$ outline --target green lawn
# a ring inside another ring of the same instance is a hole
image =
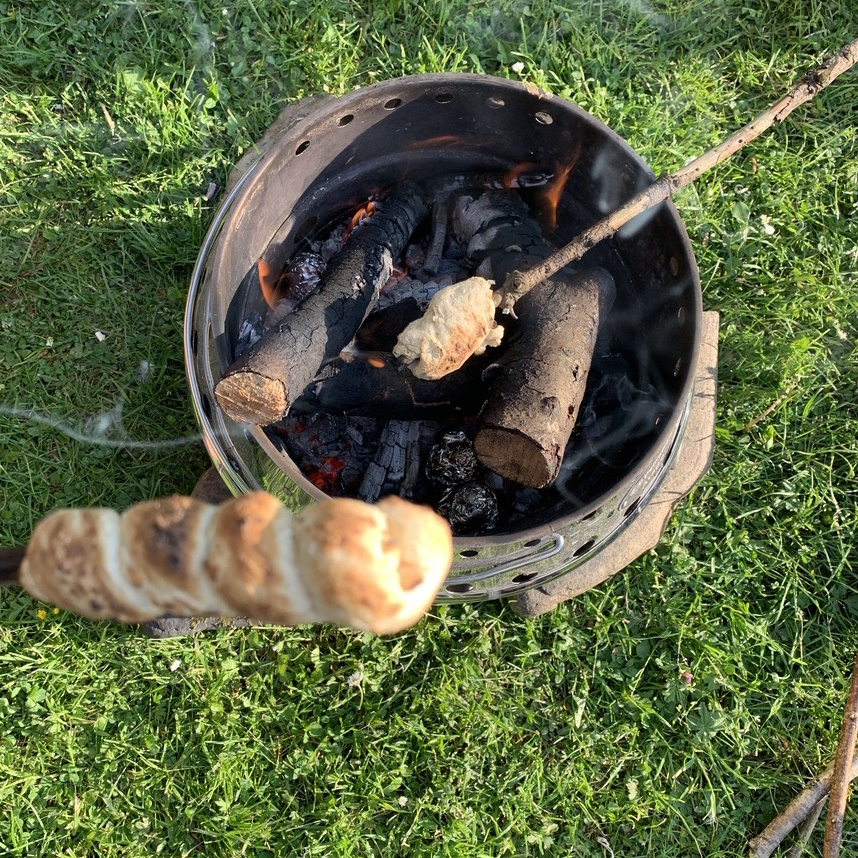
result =
[[[519,856],[734,856],[833,754],[858,635],[855,533],[858,520],[858,74],[855,70],[676,200],[698,257],[706,307],[722,312],[717,444],[713,469],[678,512],[659,547],[606,585],[538,620],[523,620],[499,602],[439,609],[409,632],[383,639],[326,628],[236,631],[184,641],[150,642],[131,629],[59,615],[12,589],[0,594],[0,856]],[[21,544],[39,517],[58,505],[115,505],[189,489],[207,464],[202,446],[171,443],[195,432],[184,380],[180,324],[191,267],[213,209],[203,198],[288,101],[320,91],[338,93],[399,74],[459,70],[524,78],[579,104],[622,134],[659,171],[678,167],[751,118],[825,56],[856,36],[857,0],[633,0],[384,2],[108,0],[98,3],[0,0],[0,544]],[[843,855],[858,854],[858,811],[847,814]]]

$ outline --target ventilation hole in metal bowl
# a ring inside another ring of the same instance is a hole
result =
[[[400,98],[392,98],[383,105],[384,109],[388,110],[392,110],[400,106],[402,102]]]
[[[211,422],[212,418],[212,407],[210,401],[208,397],[205,393],[201,393],[201,398],[202,408],[205,415],[207,419]]]
[[[473,590],[475,585],[471,583],[463,583],[459,584],[450,584],[445,587],[446,591],[456,594],[465,594],[470,592]]]
[[[640,504],[641,498],[639,497],[633,501],[623,513],[624,517],[627,518],[634,513]]]
[[[434,100],[440,104],[446,104],[452,101],[453,97],[451,93],[447,92],[437,93]]]
[[[597,509],[592,511],[586,515],[581,519],[582,522],[591,520],[599,513],[599,509]]]
[[[534,579],[538,574],[537,572],[532,572],[530,573],[523,573],[516,576],[512,579],[512,583],[526,583]]]
[[[492,96],[488,98],[487,97],[486,102],[487,106],[494,109],[499,109],[505,107],[505,102],[503,99],[496,96]]]
[[[674,367],[673,374],[674,378],[678,376],[682,368],[684,362],[682,357],[678,358]]]
[[[580,546],[576,549],[573,555],[575,557],[579,557],[585,554],[593,548],[596,543],[596,538],[594,538],[589,540]]]
[[[459,557],[476,557],[479,555],[479,551],[475,549],[465,549],[459,552]]]
[[[686,312],[684,307],[679,307],[677,314],[677,322],[679,326],[684,326],[686,319]]]
[[[524,547],[528,547],[529,548],[538,546],[542,540],[538,539],[533,539],[529,540],[524,543]]]
[[[553,117],[546,112],[542,111],[538,111],[534,117],[537,123],[544,125],[549,125],[553,124]]]
[[[310,140],[305,140],[296,148],[295,153],[296,156],[301,155],[308,148],[310,144]]]
[[[196,358],[198,351],[198,335],[196,330],[193,330],[191,336],[191,349],[192,353]]]
[[[347,114],[339,118],[337,123],[340,128],[352,122],[354,118],[354,114]]]

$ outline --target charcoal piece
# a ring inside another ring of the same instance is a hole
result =
[[[233,364],[215,386],[215,396],[223,411],[237,422],[266,425],[282,419],[290,406],[325,363],[334,359],[353,337],[392,271],[394,259],[400,255],[417,226],[427,213],[428,206],[422,191],[414,183],[404,182],[379,206],[376,212],[356,229],[326,270],[319,287],[277,326],[270,329]]]
[[[450,489],[436,506],[437,512],[448,520],[454,535],[467,535],[490,532],[496,527],[498,519],[498,504],[496,496],[490,487],[483,482],[472,481]]]
[[[251,316],[242,323],[235,348],[235,356],[238,357],[259,340],[264,332],[264,326],[262,317],[260,313],[254,312]]]
[[[458,485],[474,480],[477,474],[479,467],[473,444],[462,431],[446,432],[441,440],[430,451],[425,469],[427,478],[431,481],[445,486]]]

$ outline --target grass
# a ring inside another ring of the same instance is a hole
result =
[[[713,469],[675,516],[661,544],[617,578],[543,618],[524,621],[502,603],[437,609],[413,630],[384,640],[327,628],[233,631],[191,640],[150,642],[132,630],[55,613],[14,590],[0,596],[0,853],[11,856],[282,856],[423,855],[734,856],[833,754],[858,632],[855,541],[858,434],[858,78],[853,71],[763,138],[682,193],[677,201],[697,254],[707,307],[722,312],[717,444]],[[301,2],[8,3],[0,6],[0,544],[23,543],[38,518],[56,505],[101,504],[123,508],[136,500],[190,489],[207,462],[201,447],[170,444],[194,432],[182,367],[181,318],[190,269],[212,210],[203,197],[209,180],[223,184],[230,167],[289,100],[318,91],[337,93],[402,73],[462,70],[523,77],[581,105],[616,129],[658,170],[672,169],[719,140],[785,91],[806,69],[856,35],[854,0],[595,2]],[[85,444],[28,417],[35,411],[91,439]],[[848,813],[843,854],[858,848],[858,813]]]

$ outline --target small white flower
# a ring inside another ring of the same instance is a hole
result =
[[[409,799],[405,796],[403,795],[398,797],[397,801],[398,803],[401,807],[405,807]]]
[[[52,347],[54,343],[54,340],[52,336],[48,336],[45,342],[46,347]]]
[[[223,17],[228,17],[229,13],[228,9],[223,7],[221,13]]]
[[[764,230],[767,235],[774,235],[776,231],[774,227],[770,223],[770,217],[764,214],[760,218]]]
[[[177,659],[170,663],[169,668],[171,672],[176,672],[181,665],[181,659]]]
[[[348,677],[347,683],[349,687],[360,687],[363,678],[363,674],[361,670],[357,670]]]
[[[525,66],[524,62],[518,61],[511,66],[512,71],[517,74],[521,74],[524,70]]]
[[[103,342],[106,338],[106,335],[102,332],[100,330],[96,330],[95,333],[95,337],[99,342]]]

